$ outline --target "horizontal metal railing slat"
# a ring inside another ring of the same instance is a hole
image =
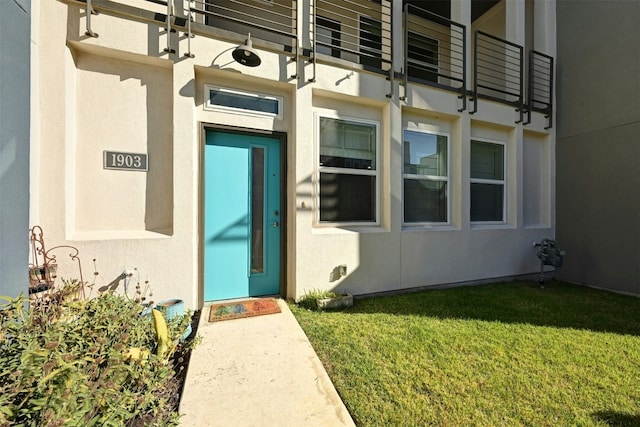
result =
[[[264,36],[266,41],[281,43],[283,37],[290,39],[297,45],[297,1],[293,0],[285,4],[279,3],[266,3],[262,6],[253,5],[249,6],[246,2],[235,0],[190,0],[188,4],[190,14],[202,16],[206,25],[237,32],[242,28],[254,29],[258,35],[252,33],[252,39],[258,39]],[[288,46],[284,46],[282,51],[288,51]],[[268,37],[269,33],[275,37]]]
[[[428,85],[460,93],[463,102],[462,111],[466,108],[466,98],[464,94],[466,90],[466,47],[465,42],[466,27],[447,18],[436,14],[413,4],[407,3],[404,8],[404,18],[405,22],[404,35],[404,45],[405,55],[404,66],[405,90],[409,79]]]
[[[391,18],[392,4],[391,0],[369,1],[358,1],[346,0],[336,1],[312,0],[313,11],[311,17],[312,31],[312,60],[315,66],[317,47],[322,47],[332,53],[325,52],[326,61],[331,61],[332,57],[353,62],[361,65],[372,71],[388,73],[391,68],[392,56],[392,41]]]
[[[313,10],[310,17],[313,44],[332,50],[331,55],[389,73],[392,80],[394,73],[391,69],[393,32],[392,23],[392,0],[367,1],[363,0],[312,0]],[[527,105],[524,99],[524,59],[522,46],[488,33],[477,30],[473,38],[473,65],[474,87],[471,93],[477,109],[477,98],[485,98],[517,106],[521,114],[524,109],[542,111],[550,117],[553,107],[553,57],[534,50],[529,51]],[[402,71],[406,89],[407,79],[466,94],[466,26],[434,13],[408,2],[404,7],[404,66]],[[176,5],[185,8],[190,18],[193,14],[204,17],[206,25],[237,32],[243,27],[256,29],[257,37],[252,33],[253,38],[268,37],[264,40],[274,43],[267,35],[272,34],[281,41],[285,37],[292,45],[283,45],[283,51],[290,55],[293,48],[298,49],[298,0],[265,2],[263,6],[238,0],[190,0]],[[336,22],[337,28],[318,24],[319,17]],[[145,0],[151,3],[168,6],[165,0]],[[316,49],[313,45],[311,58],[315,61]],[[322,29],[323,33],[318,36],[317,29]]]

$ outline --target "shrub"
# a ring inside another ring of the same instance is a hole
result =
[[[337,293],[327,290],[322,290],[314,289],[307,292],[302,296],[298,302],[298,305],[304,308],[311,310],[318,310],[318,300],[329,298],[333,298],[337,297]]]
[[[175,410],[179,397],[179,385],[174,368],[176,360],[184,349],[184,343],[174,347],[161,358],[155,354],[156,336],[151,316],[142,316],[140,305],[123,296],[108,292],[86,302],[70,298],[74,291],[65,286],[29,309],[26,298],[9,299],[3,298],[6,303],[0,307],[0,425],[49,426],[97,426],[178,425],[178,415]],[[179,337],[190,320],[190,313],[168,322],[170,337]],[[139,349],[140,357],[132,357],[131,349]]]

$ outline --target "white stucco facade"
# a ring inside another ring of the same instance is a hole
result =
[[[134,9],[114,8],[114,4],[166,14],[166,7],[143,1],[94,2],[96,9],[105,8],[90,21],[97,38],[85,36],[86,19],[84,2],[48,1],[33,5],[39,24],[33,47],[38,66],[32,76],[32,87],[39,88],[32,102],[32,119],[37,123],[30,142],[33,151],[31,189],[31,225],[42,225],[49,244],[70,244],[80,249],[85,279],[92,281],[93,258],[97,269],[96,289],[117,280],[124,270],[136,268],[142,281],[149,280],[156,300],[181,297],[192,309],[203,305],[203,157],[206,127],[222,127],[254,133],[275,132],[285,136],[283,243],[282,297],[298,298],[311,289],[333,289],[361,294],[497,279],[533,273],[540,269],[532,242],[555,237],[555,131],[542,114],[533,112],[530,124],[516,123],[518,115],[513,106],[480,99],[477,112],[463,111],[457,94],[429,86],[388,80],[386,75],[348,68],[320,60],[314,65],[304,56],[296,62],[282,54],[260,49],[259,41],[253,40],[263,64],[252,69],[234,62],[231,51],[246,37],[238,34],[236,41],[197,34],[189,40],[181,31],[169,36],[174,53],[165,52],[167,31],[159,24],[124,13]],[[323,223],[319,219],[318,119],[322,116],[355,119],[377,124],[378,149],[376,222],[356,224]],[[411,224],[403,221],[403,131],[407,129],[447,135],[449,151],[447,222]],[[550,0],[501,1],[477,24],[523,46],[555,56],[555,2]],[[470,220],[470,140],[495,141],[504,147],[504,219],[499,223],[477,223]],[[207,108],[206,90],[208,86],[281,98],[283,111],[280,117],[259,117]],[[112,170],[103,168],[103,151],[147,153],[148,171]],[[466,41],[471,42],[470,2],[452,2],[451,19],[467,26]],[[393,40],[393,70],[403,68],[401,33]],[[394,28],[401,27],[402,1],[393,1]],[[301,43],[309,40],[308,24],[298,26]],[[307,1],[297,9],[299,22],[306,22]],[[61,266],[60,276],[72,276],[75,270]],[[346,276],[335,275],[337,266],[346,266]]]

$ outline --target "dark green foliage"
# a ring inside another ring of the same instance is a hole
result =
[[[179,384],[171,361],[158,359],[153,351],[156,345],[156,336],[150,316],[141,316],[141,306],[126,297],[108,293],[88,301],[73,299],[74,292],[64,288],[29,309],[26,298],[4,299],[6,303],[0,307],[0,425],[41,426],[71,426],[178,425],[178,416],[175,410],[179,396]],[[190,314],[169,323],[171,337],[178,337],[190,320]],[[125,355],[131,347],[149,350],[148,358],[128,359]]]

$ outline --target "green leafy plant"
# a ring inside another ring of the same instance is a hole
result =
[[[318,310],[318,301],[322,299],[330,298],[334,298],[338,296],[335,292],[327,290],[312,289],[303,295],[298,302],[298,306],[311,310]]]
[[[191,319],[190,312],[167,322],[168,335],[176,344],[159,357],[156,353],[157,339],[151,316],[142,316],[140,305],[126,297],[109,292],[90,300],[81,301],[73,297],[78,290],[69,285],[60,288],[28,309],[28,300],[23,297],[14,299],[2,298],[4,304],[0,305],[0,425],[45,426],[97,426],[178,425],[178,415],[175,410],[179,397],[179,383],[176,379],[176,367],[181,366],[182,357],[194,344],[194,340],[178,341]],[[137,349],[145,357],[132,357],[131,349]]]

